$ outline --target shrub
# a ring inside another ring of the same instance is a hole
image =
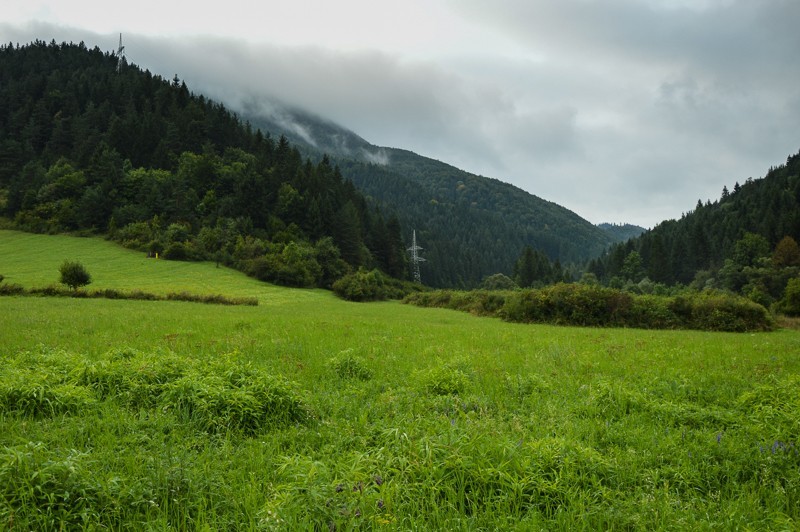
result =
[[[595,326],[613,326],[624,325],[629,316],[633,300],[632,296],[619,290],[586,284],[565,284],[561,283],[538,290],[530,290],[510,294],[500,312],[501,316],[508,321],[517,322],[543,322],[570,325]]]
[[[708,291],[695,295],[692,299],[692,308],[691,319],[685,325],[689,328],[707,330],[738,332],[769,330],[773,329],[774,323],[766,308],[744,297],[717,292]]]
[[[239,264],[247,274],[260,280],[286,286],[309,288],[316,286],[323,275],[323,270],[315,258],[313,249],[308,244],[291,242],[282,248],[278,247],[270,251],[265,255],[250,259],[243,259]]]
[[[76,291],[78,287],[80,287],[87,285],[91,283],[91,276],[85,268],[80,262],[65,260],[59,268],[60,276],[60,283],[65,285]]]
[[[631,305],[625,324],[626,326],[649,329],[672,329],[681,327],[682,322],[678,315],[670,309],[670,299],[658,296],[643,295],[638,297],[632,298]]]
[[[348,275],[340,279],[333,284],[333,291],[340,297],[347,300],[360,302],[369,301],[387,300],[386,280],[379,270],[375,269],[371,271],[361,269],[356,272]]]
[[[163,258],[169,260],[174,260],[179,261],[186,260],[188,257],[186,246],[183,242],[171,242],[166,248],[163,252]]]
[[[789,316],[800,316],[800,278],[795,278],[789,280],[785,289],[784,296],[776,305],[776,310]]]

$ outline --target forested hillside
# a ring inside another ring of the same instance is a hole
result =
[[[262,279],[297,286],[330,286],[333,280],[358,267],[376,267],[397,278],[406,275],[406,257],[398,219],[387,219],[369,203],[326,157],[312,163],[283,137],[276,140],[251,127],[221,105],[191,92],[177,77],[169,81],[86,45],[37,42],[23,46],[10,44],[0,47],[0,211],[18,227],[39,232],[82,231],[105,233],[130,247],[174,259],[212,258],[235,266]]]
[[[797,243],[800,239],[800,152],[787,158],[786,164],[770,169],[762,179],[747,179],[743,184],[735,183],[730,190],[725,185],[719,199],[713,202],[698,202],[693,210],[684,214],[680,220],[665,221],[637,238],[613,247],[607,255],[590,263],[589,270],[605,282],[639,282],[646,277],[651,281],[668,285],[690,283],[697,288],[721,288],[743,293],[761,303],[768,304],[780,298],[789,280],[798,275],[800,264],[800,251]]]
[[[287,135],[307,153],[321,158],[322,151],[328,152],[340,167],[344,177],[353,181],[357,188],[388,211],[395,213],[405,229],[405,240],[410,243],[410,231],[416,229],[418,242],[427,261],[421,267],[423,282],[440,287],[476,287],[486,276],[496,273],[511,275],[515,263],[528,245],[564,266],[582,264],[599,255],[610,245],[628,237],[606,231],[593,225],[567,209],[498,180],[472,174],[442,162],[401,149],[376,147],[352,132],[326,121],[292,109],[282,109],[272,106],[270,116],[264,116],[254,107],[247,110],[247,115],[254,125],[266,131]]]
[[[639,236],[647,230],[642,227],[630,224],[622,224],[602,223],[597,226],[611,237],[616,242],[624,242],[630,239]]]

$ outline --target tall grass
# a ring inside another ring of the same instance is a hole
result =
[[[361,304],[342,302],[326,292],[265,288],[258,307],[224,307],[168,302],[0,297],[0,523],[12,530],[98,529],[401,530],[661,529],[665,530],[796,529],[800,518],[800,381],[800,332],[793,330],[749,334],[580,328],[508,323],[452,311],[389,303]]]

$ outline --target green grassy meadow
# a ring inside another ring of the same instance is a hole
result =
[[[10,530],[48,529],[309,530],[687,530],[794,530],[800,526],[800,330],[750,334],[579,328],[514,324],[449,310],[420,308],[393,302],[363,304],[343,302],[327,291],[286,289],[265,284],[213,264],[157,261],[102,240],[0,231],[0,275],[27,288],[55,283],[62,260],[80,260],[94,277],[91,287],[155,292],[176,290],[259,298],[259,307],[205,305],[183,302],[0,296],[0,525]]]

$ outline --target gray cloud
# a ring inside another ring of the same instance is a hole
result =
[[[499,0],[490,4],[476,0],[454,0],[448,4],[455,16],[493,30],[502,53],[453,52],[414,58],[375,50],[341,51],[311,46],[284,46],[205,36],[177,39],[125,35],[129,61],[169,78],[177,73],[192,89],[239,109],[258,101],[268,111],[273,100],[307,110],[345,126],[374,144],[410,149],[470,171],[508,181],[546,199],[560,203],[592,221],[631,222],[649,226],[693,208],[697,199],[717,199],[723,185],[759,176],[800,147],[800,69],[795,67],[800,35],[793,27],[800,18],[800,3],[795,0],[712,0],[693,2],[625,0]],[[0,24],[0,41],[71,40],[114,50],[118,35],[95,35],[81,30],[46,25],[12,26]]]

